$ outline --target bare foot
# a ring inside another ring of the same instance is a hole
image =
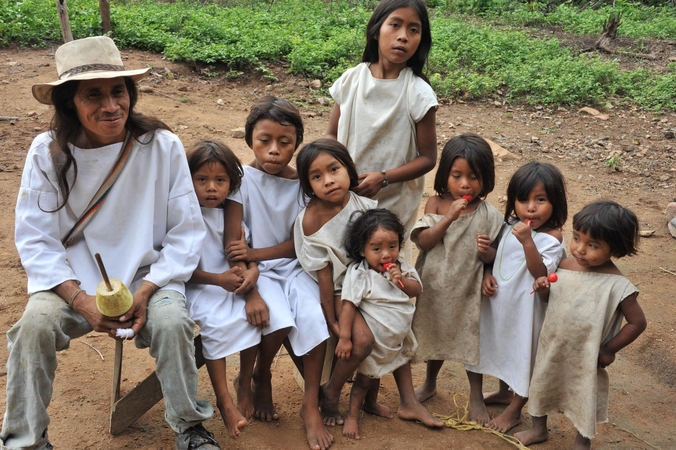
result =
[[[414,390],[417,400],[422,403],[432,397],[436,394],[436,385],[431,383],[424,382],[423,384]]]
[[[321,415],[318,409],[310,411],[303,406],[300,412],[300,416],[304,420],[306,428],[306,435],[309,445],[312,450],[325,450],[330,447],[334,440],[332,434],[328,432],[324,426]]]
[[[490,416],[486,408],[485,403],[481,400],[474,400],[470,397],[469,412],[469,420],[475,422],[482,426],[486,426],[491,420]]]
[[[370,403],[372,402],[364,402],[361,409],[365,412],[371,414],[379,416],[390,419],[394,418],[392,413],[390,409],[384,405],[380,403],[376,402]]]
[[[573,446],[573,450],[590,450],[591,448],[591,440],[587,438],[585,438],[581,435],[578,432]]]
[[[272,395],[271,374],[268,376],[258,376],[254,375],[253,380],[254,388],[253,392],[254,416],[257,419],[261,421],[267,421],[278,420],[279,416],[274,406],[272,399]]]
[[[243,429],[245,428],[248,423],[246,419],[234,405],[229,406],[222,409],[219,408],[222,417],[226,427],[228,431],[229,436],[234,439],[238,437]]]
[[[497,391],[486,393],[483,396],[484,400],[484,404],[488,405],[489,404],[497,404],[508,405],[512,402],[514,394],[512,391],[505,391],[497,390]]]
[[[361,437],[359,433],[358,421],[358,417],[353,417],[355,416],[348,415],[345,420],[342,433],[345,436],[351,439],[361,440]]]
[[[418,402],[416,402],[409,406],[400,405],[397,413],[400,418],[404,420],[414,420],[422,422],[425,426],[436,428],[444,427],[444,422],[433,416],[431,412],[424,406]]]
[[[320,406],[323,423],[328,426],[342,425],[344,421],[339,411],[338,404],[339,398],[330,398],[326,392],[326,383],[320,387]]]
[[[514,427],[521,423],[521,410],[512,412],[508,408],[492,420],[486,425],[487,427],[500,432],[505,433]]]
[[[531,428],[531,429],[515,433],[514,436],[517,439],[526,447],[532,444],[540,443],[546,441],[548,438],[548,431],[546,428],[543,430],[535,428]]]
[[[251,384],[249,383],[240,384],[240,378],[238,375],[233,381],[234,388],[237,395],[237,406],[239,411],[243,416],[247,420],[251,419],[254,413],[253,395],[252,394]]]

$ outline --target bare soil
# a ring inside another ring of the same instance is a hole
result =
[[[602,198],[613,198],[638,213],[643,231],[655,231],[642,241],[639,255],[617,261],[622,271],[641,291],[639,299],[650,322],[646,331],[634,344],[621,352],[611,368],[610,423],[601,426],[593,444],[596,449],[676,449],[675,415],[676,407],[676,337],[674,318],[676,314],[676,240],[669,235],[663,210],[676,194],[676,143],[672,138],[676,120],[675,114],[656,115],[631,107],[613,107],[596,117],[573,108],[549,108],[506,105],[499,101],[465,103],[443,99],[437,114],[438,149],[453,135],[467,131],[477,132],[507,148],[518,159],[497,161],[497,187],[488,200],[501,209],[508,179],[518,166],[533,159],[555,163],[566,176],[571,215],[588,202]],[[218,139],[226,142],[245,163],[253,158],[243,139],[232,137],[232,130],[243,127],[249,106],[261,95],[274,94],[295,101],[301,108],[306,124],[306,143],[323,135],[326,129],[331,104],[325,91],[311,90],[308,81],[287,76],[283,67],[274,68],[275,82],[251,72],[235,80],[204,74],[184,64],[170,63],[155,53],[124,51],[127,67],[153,67],[152,76],[143,81],[139,110],[157,116],[168,123],[187,146],[200,139]],[[162,401],[121,434],[113,438],[108,431],[114,341],[96,332],[72,342],[70,348],[60,353],[53,398],[49,410],[52,420],[49,435],[56,449],[173,449],[173,433],[164,420]],[[1,336],[21,317],[26,300],[26,280],[13,241],[14,206],[26,153],[34,136],[48,129],[52,111],[32,98],[30,88],[33,83],[54,80],[53,47],[45,50],[0,49],[0,116],[13,116],[17,119],[0,121],[0,325]],[[274,423],[251,422],[238,440],[230,440],[218,412],[206,424],[226,449],[293,449],[306,447],[303,423],[298,413],[303,395],[293,378],[291,359],[282,351],[273,368],[274,399],[281,418]],[[512,446],[495,436],[480,431],[430,430],[419,424],[365,415],[361,423],[363,439],[359,442],[348,440],[334,427],[335,449],[408,449],[412,448],[507,449]],[[451,415],[465,405],[468,385],[460,364],[448,361],[440,373],[438,394],[425,405],[436,414]],[[127,392],[154,370],[154,363],[146,352],[126,344],[121,391]],[[533,447],[551,450],[570,449],[576,431],[562,414],[550,417],[550,441]],[[382,379],[381,400],[395,411],[398,405],[397,390],[391,375]],[[216,404],[206,370],[200,370],[200,397]],[[229,358],[229,381],[238,373],[238,358]],[[414,382],[420,383],[424,375],[424,365],[415,365]],[[0,365],[0,389],[4,390],[7,369]],[[531,419],[525,413],[522,424],[510,433],[527,428]],[[6,345],[0,345],[0,361],[7,361]],[[662,57],[673,54],[674,46],[664,45]],[[341,408],[346,410],[349,386],[344,391]],[[494,379],[487,379],[486,391],[498,386]],[[497,415],[503,407],[490,406],[490,414]],[[428,195],[432,195],[432,176],[428,176]],[[0,411],[6,408],[5,397],[0,395]],[[570,241],[570,221],[563,233]]]

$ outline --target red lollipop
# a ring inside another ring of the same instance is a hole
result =
[[[469,202],[472,200],[473,196],[468,194],[466,195],[462,195],[461,198],[462,198]]]
[[[547,278],[550,283],[554,283],[558,281],[558,277],[556,273],[550,273]]]
[[[391,262],[387,262],[383,264],[384,269],[389,271],[389,268],[394,264]],[[400,288],[404,288],[404,285],[400,278],[399,280],[398,278],[398,284],[402,287]]]

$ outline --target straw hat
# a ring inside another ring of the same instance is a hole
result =
[[[51,97],[52,88],[68,81],[77,80],[86,80],[122,77],[131,77],[135,82],[146,76],[151,68],[131,70],[125,70],[120,54],[113,40],[104,36],[97,36],[71,41],[59,47],[55,53],[56,67],[59,79],[50,83],[41,83],[32,85],[32,93],[37,100],[44,104],[52,104]]]

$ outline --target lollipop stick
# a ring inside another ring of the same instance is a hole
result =
[[[103,263],[103,262],[99,253],[95,253],[95,258],[96,260],[104,281],[108,290],[112,292],[113,288],[111,284]]]
[[[394,264],[390,262],[386,262],[388,263],[383,264],[383,267],[387,270]],[[404,285],[401,279],[397,279],[398,284],[402,287],[400,288],[404,288]]]

